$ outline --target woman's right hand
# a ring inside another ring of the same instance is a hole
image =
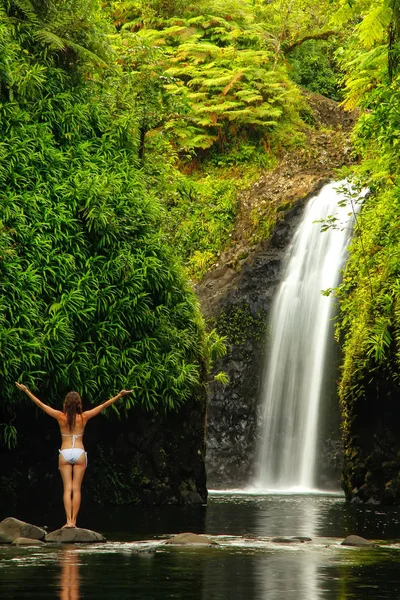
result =
[[[122,398],[123,397],[131,393],[132,393],[133,390],[127,390],[123,389],[125,390],[121,390],[118,395]]]
[[[18,382],[15,382],[16,386],[22,391],[27,392],[28,390],[27,386]]]

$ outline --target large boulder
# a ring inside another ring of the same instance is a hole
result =
[[[46,535],[45,541],[53,543],[97,543],[106,541],[105,537],[99,533],[91,530],[79,528],[68,528],[66,527],[53,531]]]
[[[13,517],[8,517],[0,522],[0,543],[6,544],[10,544],[18,538],[28,538],[32,540],[44,540],[46,533],[45,529],[36,526],[19,520]]]

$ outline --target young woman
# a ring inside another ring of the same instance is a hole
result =
[[[80,395],[74,391],[68,393],[65,398],[63,411],[56,410],[49,406],[33,395],[25,385],[16,382],[16,386],[32,400],[45,412],[58,421],[62,438],[61,448],[59,452],[59,467],[64,487],[63,499],[66,516],[66,524],[62,527],[76,527],[76,521],[81,502],[81,486],[87,464],[87,456],[83,443],[83,434],[87,421],[96,416],[103,410],[121,398],[132,392],[132,390],[123,390],[114,397],[88,411],[83,412]]]

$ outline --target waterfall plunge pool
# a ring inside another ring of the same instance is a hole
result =
[[[102,531],[110,541],[101,545],[28,548],[0,547],[0,597],[5,600],[24,598],[28,599],[93,600],[118,599],[163,600],[169,598],[184,600],[360,600],[397,598],[400,585],[400,507],[386,508],[348,505],[339,495],[263,495],[211,492],[208,505],[200,507],[111,507],[106,510],[83,506],[80,525]],[[167,547],[162,545],[162,539],[171,534],[185,531],[207,533],[220,543],[218,547]],[[341,546],[341,541],[351,533],[382,541],[380,548],[352,548]],[[311,542],[288,544],[273,543],[270,539],[277,536],[306,536],[312,538]],[[46,515],[47,522],[54,526],[55,515]],[[38,523],[38,513],[30,518]]]

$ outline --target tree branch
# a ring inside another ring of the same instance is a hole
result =
[[[337,31],[333,30],[317,34],[308,35],[296,41],[290,45],[283,49],[285,55],[293,51],[297,47],[301,45],[305,42],[309,40],[323,40],[327,39],[332,36],[339,35]]]

